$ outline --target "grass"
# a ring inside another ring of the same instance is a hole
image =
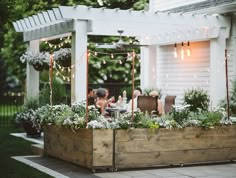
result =
[[[17,132],[22,132],[22,130],[18,128],[0,128],[0,141],[1,139],[0,146],[0,153],[1,157],[0,162],[0,177],[7,178],[50,178],[52,177],[35,169],[17,161],[11,158],[11,156],[31,155],[32,154],[31,149],[31,145],[32,143],[23,139],[11,136],[10,133]]]
[[[0,117],[9,116],[13,116],[18,112],[22,110],[22,107],[21,106],[11,105],[0,105]]]

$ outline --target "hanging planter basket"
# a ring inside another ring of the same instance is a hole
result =
[[[41,71],[45,69],[45,65],[44,64],[40,64],[36,63],[37,64],[33,64],[34,69],[38,71]]]
[[[60,50],[54,52],[54,58],[55,62],[56,62],[63,67],[70,67],[71,65],[71,49],[69,48],[63,48],[59,49]]]
[[[49,58],[50,56],[48,52],[40,52],[40,53],[38,52],[36,53],[29,51],[27,52],[20,57],[21,62],[27,62],[34,67],[35,70],[40,71],[44,70],[45,69],[49,69]]]
[[[68,58],[61,58],[57,61],[59,65],[63,66],[64,67],[70,67],[71,65],[71,58],[67,57]]]

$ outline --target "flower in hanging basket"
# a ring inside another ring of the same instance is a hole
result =
[[[50,56],[48,52],[44,52],[34,53],[30,51],[27,52],[20,57],[21,62],[25,63],[24,62],[26,61],[36,69],[34,70],[41,71],[44,69],[47,69],[49,65],[49,60]]]
[[[59,49],[60,50],[54,52],[54,58],[55,62],[59,63],[58,64],[63,66],[64,67],[70,67],[71,65],[71,49],[69,48],[63,48]]]

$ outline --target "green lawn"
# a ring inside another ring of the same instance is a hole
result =
[[[32,143],[23,139],[11,136],[10,133],[23,131],[21,129],[13,128],[0,128],[0,177],[5,178],[50,178],[52,177],[39,171],[35,169],[17,161],[11,158],[11,156],[31,155],[32,154],[31,149],[31,145]]]
[[[22,110],[22,107],[21,106],[11,105],[0,105],[0,118],[2,115],[2,117],[7,115],[8,116],[13,116],[18,112]]]

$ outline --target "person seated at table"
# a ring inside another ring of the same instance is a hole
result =
[[[112,105],[110,104],[114,102],[115,102],[115,98],[113,95],[110,99],[109,96],[109,89],[107,88],[105,88],[106,94],[105,98],[106,98],[108,106]]]
[[[92,88],[89,87],[88,90],[88,105],[95,105],[95,94]]]
[[[100,113],[104,115],[105,113],[105,108],[107,107],[107,103],[108,103],[106,99],[106,90],[103,88],[98,88],[96,93],[97,97],[96,103],[96,107],[99,109]]]
[[[153,97],[157,96],[158,98],[158,105],[157,112],[158,110],[158,115],[162,115],[163,113],[162,103],[160,99],[159,100],[159,95],[158,91],[154,90],[152,90],[149,94],[149,96],[155,96]]]
[[[137,100],[138,96],[141,96],[143,94],[139,91],[141,90],[136,89],[138,90],[134,90],[133,95],[134,100],[133,103],[133,110],[136,111],[137,109]],[[127,111],[130,112],[132,111],[132,98],[131,98],[128,104]]]

